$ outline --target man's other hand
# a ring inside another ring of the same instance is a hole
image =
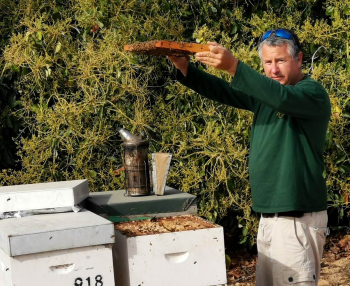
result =
[[[167,56],[168,59],[174,64],[176,68],[180,70],[185,77],[187,74],[188,67],[189,57],[181,56]]]
[[[215,42],[206,42],[209,46],[210,51],[208,52],[204,52],[196,53],[196,59],[201,62],[207,65],[209,65],[222,70],[229,72],[231,76],[234,76],[238,63],[238,59],[237,59],[225,48],[219,44]]]

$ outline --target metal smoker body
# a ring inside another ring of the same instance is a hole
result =
[[[149,142],[138,137],[123,129],[120,129],[119,132],[125,142],[122,144],[124,148],[125,179],[125,186],[126,192],[128,196],[136,196],[149,195],[151,190],[150,175],[149,176],[150,170],[148,160],[148,152]]]

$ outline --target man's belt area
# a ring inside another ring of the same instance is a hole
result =
[[[288,212],[270,213],[262,213],[262,217],[267,218],[276,217],[274,216],[281,217],[295,217],[299,218],[303,216],[304,216],[305,212],[301,211],[288,211]]]

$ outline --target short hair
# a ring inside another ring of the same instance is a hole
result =
[[[280,37],[276,36],[276,34],[272,33],[269,37],[259,43],[258,50],[260,59],[262,60],[262,47],[265,43],[268,46],[282,46],[285,44],[289,45],[288,46],[288,51],[291,56],[295,61],[296,59],[297,61],[300,50],[300,45],[298,37],[293,33],[289,30],[285,29],[286,31],[290,32],[293,36],[294,39],[287,39]]]

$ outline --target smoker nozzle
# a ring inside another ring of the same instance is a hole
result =
[[[117,130],[120,134],[120,135],[124,142],[125,141],[130,141],[137,142],[142,141],[142,138],[139,137],[126,130],[122,128],[117,128]]]

